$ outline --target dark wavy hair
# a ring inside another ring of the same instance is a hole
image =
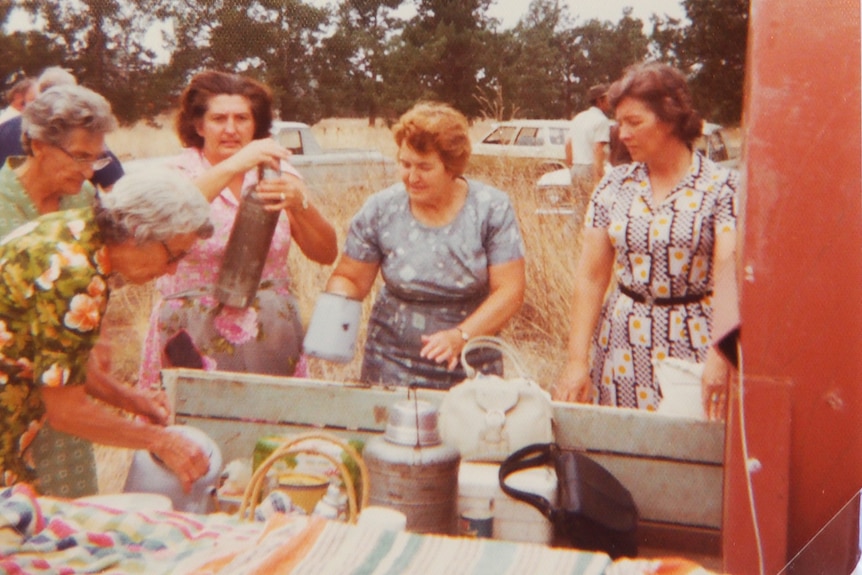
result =
[[[703,119],[693,108],[691,94],[685,78],[681,72],[668,65],[654,62],[637,64],[626,69],[622,77],[611,86],[608,92],[609,103],[615,108],[621,100],[627,97],[636,99],[642,102],[662,121],[674,127],[674,135],[690,147],[702,133]]]
[[[254,120],[255,130],[253,139],[269,137],[273,119],[272,104],[273,100],[271,90],[263,84],[245,76],[217,71],[207,70],[195,75],[181,95],[179,109],[175,124],[177,133],[181,142],[184,147],[203,148],[204,141],[197,131],[197,122],[202,119],[208,108],[210,99],[219,95],[239,95],[248,99]]]
[[[420,102],[402,115],[393,129],[395,140],[399,148],[404,142],[419,154],[437,153],[448,172],[456,176],[462,175],[466,169],[471,153],[471,144],[469,134],[469,125],[464,115],[449,105],[435,102]]]

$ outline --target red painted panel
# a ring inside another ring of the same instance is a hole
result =
[[[741,298],[744,375],[752,387],[759,381],[786,381],[790,383],[791,447],[787,542],[791,557],[862,487],[862,257],[862,151],[860,81],[860,0],[751,0],[745,129],[745,176],[747,181],[744,201]],[[769,441],[778,413],[767,392],[747,403],[748,435],[754,442]],[[740,518],[743,510],[728,509],[725,537],[747,539]],[[743,486],[732,470],[728,470],[728,489],[737,495]]]

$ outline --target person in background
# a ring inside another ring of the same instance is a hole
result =
[[[579,113],[572,119],[569,134],[565,144],[566,164],[570,166],[573,186],[580,187],[586,194],[591,193],[596,183],[600,181],[603,175],[606,156],[605,146],[610,142],[610,123],[606,115],[609,108],[607,93],[607,85],[602,84],[590,87],[586,96],[591,106]]]
[[[104,136],[117,127],[108,102],[101,95],[73,83],[55,87],[43,93],[26,108],[22,117],[24,134],[23,143],[27,156],[10,157],[0,171],[0,238],[41,215],[67,209],[90,207],[94,201],[95,189],[87,179],[98,168],[111,160],[104,155]],[[59,432],[46,425],[39,434],[33,448],[34,460],[42,483],[43,493],[73,497],[94,494],[98,489],[92,445],[88,441]],[[130,411],[143,414],[157,421],[166,422],[169,414],[166,397],[161,393],[143,392],[115,381],[108,375],[108,351],[100,345],[90,365],[92,385],[105,385],[104,393],[110,393]],[[61,456],[67,461],[77,461],[80,465],[55,467],[54,462]]]
[[[176,474],[186,489],[208,470],[208,458],[199,446],[182,435],[166,429],[163,421],[131,420],[91,399],[95,398],[122,409],[132,408],[94,382],[88,363],[110,295],[109,280],[114,274],[131,283],[144,283],[166,273],[174,273],[178,263],[198,239],[212,234],[208,205],[192,182],[172,170],[153,170],[123,178],[109,194],[100,195],[91,207],[52,212],[21,226],[0,241],[0,344],[0,485],[7,486],[23,481],[39,483],[33,464],[32,444],[44,423],[68,434],[107,445],[152,451]]]
[[[175,127],[185,150],[169,163],[193,178],[211,206],[216,232],[212,238],[195,246],[173,276],[162,278],[156,285],[164,300],[156,305],[144,346],[140,382],[145,387],[158,387],[161,366],[179,365],[175,362],[166,362],[166,352],[176,349],[181,356],[214,369],[287,376],[306,376],[307,368],[301,349],[304,334],[296,299],[291,293],[288,253],[293,241],[310,260],[326,265],[333,263],[338,255],[335,230],[308,199],[304,180],[288,162],[291,153],[270,137],[272,118],[272,94],[266,86],[245,76],[206,70],[194,76],[182,95]],[[268,208],[280,213],[255,300],[249,308],[239,309],[220,305],[212,294],[243,190],[256,186],[261,199],[272,203]],[[278,179],[258,182],[257,167],[262,164],[281,169]]]
[[[524,248],[515,213],[506,193],[463,176],[471,151],[467,119],[447,104],[419,103],[403,115],[393,130],[398,152],[401,182],[371,196],[351,222],[343,255],[326,285],[326,291],[362,301],[368,294],[379,272],[384,282],[374,304],[368,326],[360,378],[365,382],[446,389],[467,378],[458,356],[470,336],[496,334],[522,306],[525,288]],[[502,362],[498,353],[479,349],[470,364],[483,372],[502,374]]]
[[[24,147],[23,140],[23,114],[0,124],[0,166],[4,165],[9,157],[26,155],[27,152]],[[88,179],[96,186],[102,189],[109,189],[124,173],[123,167],[116,156],[106,148],[103,153],[111,160],[93,171]],[[37,93],[40,94],[56,86],[63,86],[76,85],[77,81],[75,77],[63,68],[51,67],[41,73],[37,82]]]
[[[713,271],[734,258],[738,174],[714,163],[692,148],[702,130],[702,120],[692,107],[691,96],[683,74],[671,67],[650,62],[632,67],[610,89],[610,98],[620,130],[620,136],[635,162],[616,167],[599,183],[590,201],[583,231],[581,254],[576,268],[567,362],[553,391],[554,399],[654,410],[661,402],[661,391],[654,374],[654,361],[672,357],[704,364],[702,391],[705,413],[712,419],[723,417],[727,398],[728,366],[711,342]]]
[[[7,107],[0,111],[0,124],[19,115],[25,106],[35,98],[37,94],[36,80],[33,78],[24,78],[14,83],[12,87],[6,92]]]

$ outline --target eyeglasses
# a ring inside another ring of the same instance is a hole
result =
[[[176,254],[173,253],[170,248],[164,240],[159,240],[164,249],[167,255],[167,265],[171,265],[178,262],[187,256],[189,252],[187,251],[182,251]]]
[[[94,160],[90,158],[77,156],[73,154],[60,145],[53,144],[54,147],[60,150],[79,165],[84,165],[92,168],[93,171],[97,171],[102,169],[109,165],[112,161],[111,156],[103,156]]]

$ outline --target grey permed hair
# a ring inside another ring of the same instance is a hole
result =
[[[39,94],[22,112],[22,143],[25,154],[31,154],[30,141],[39,140],[55,146],[66,147],[72,131],[81,128],[91,133],[102,134],[110,132],[117,128],[117,122],[111,111],[111,106],[105,98],[93,91],[78,85],[63,85],[53,87]]]
[[[205,239],[212,236],[213,227],[209,218],[210,206],[202,194],[189,178],[177,170],[159,167],[133,172],[122,177],[108,193],[100,194],[96,210],[98,223],[104,240],[107,244],[118,244],[132,238],[138,246],[153,241],[165,241],[179,234],[194,233],[200,238]]]

